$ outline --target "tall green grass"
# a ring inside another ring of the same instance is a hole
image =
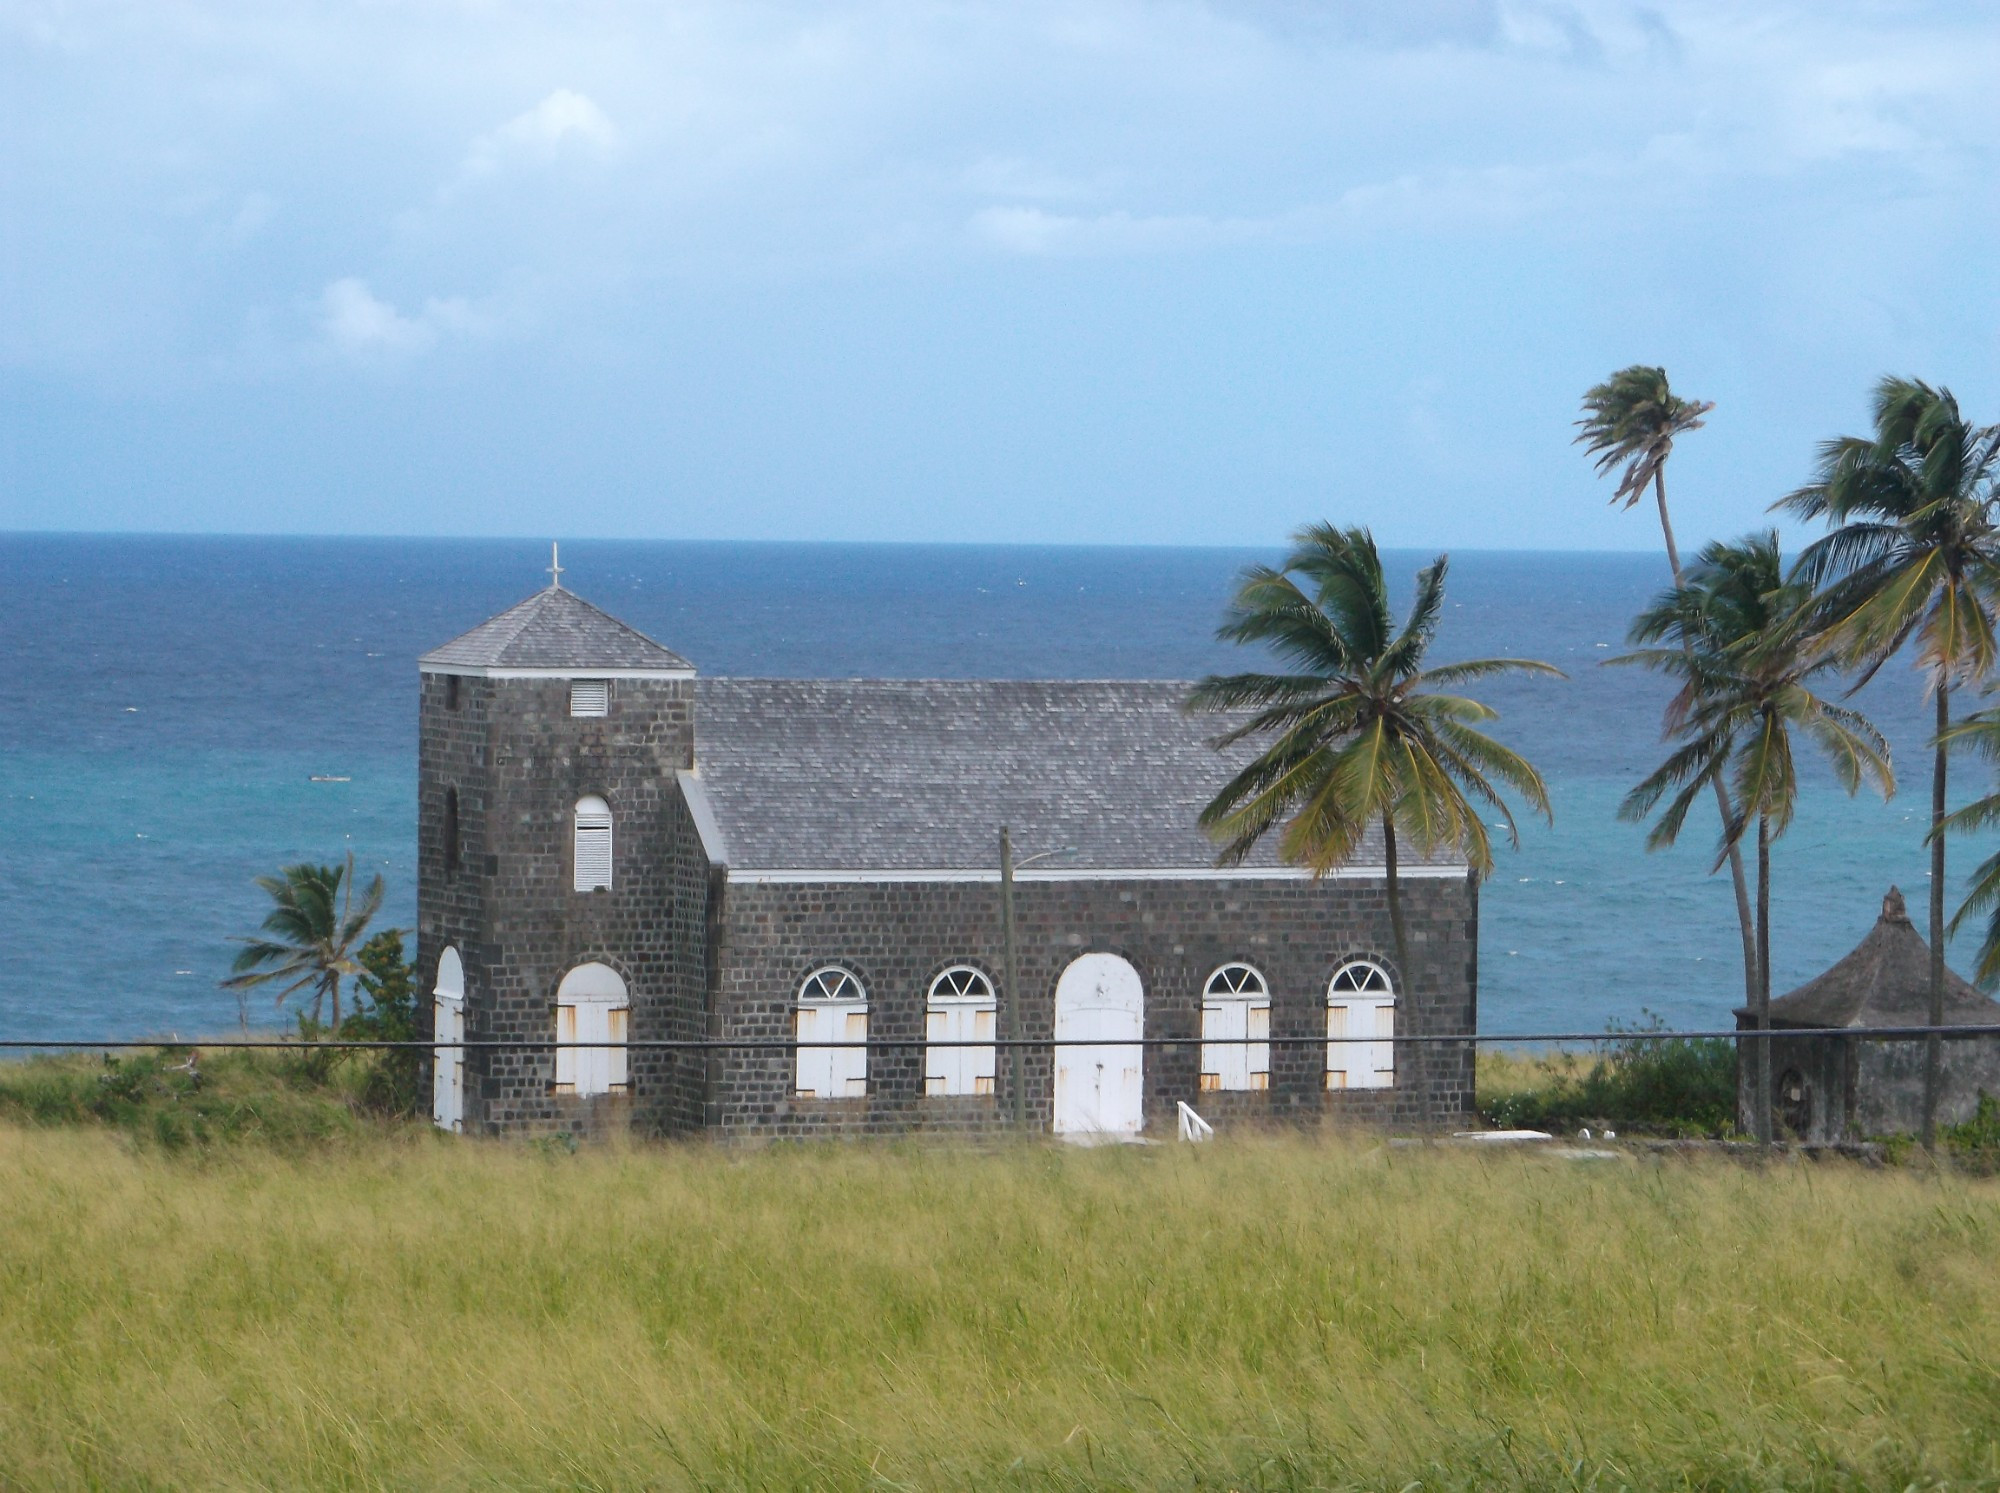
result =
[[[102,1130],[0,1127],[0,1485],[12,1487],[703,1488],[1547,1488],[2000,1487],[2000,1190],[1984,1182],[1843,1165],[1607,1162],[1390,1148],[1298,1137],[1087,1151],[1028,1145],[982,1151],[873,1145],[730,1152],[701,1147],[549,1152],[403,1133],[295,1154],[252,1145],[169,1155]]]

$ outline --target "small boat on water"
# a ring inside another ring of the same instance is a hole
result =
[[[310,781],[317,783],[345,783],[351,781],[351,777],[342,775],[329,775],[315,774],[310,776]]]

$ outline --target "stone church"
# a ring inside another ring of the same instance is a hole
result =
[[[1082,1138],[1172,1133],[1182,1100],[1218,1126],[1255,1121],[1464,1124],[1473,1114],[1473,1052],[1461,1043],[1416,1050],[1408,1035],[1475,1029],[1478,884],[1463,863],[1405,863],[1402,875],[1415,971],[1396,967],[1382,866],[1360,863],[1318,880],[1262,847],[1246,865],[1222,868],[1195,817],[1242,759],[1212,749],[1215,722],[1183,714],[1184,682],[702,679],[692,663],[555,584],[420,659],[419,958],[433,1007],[435,1121],[470,1133],[706,1133],[737,1138],[998,1129],[1020,1113],[1031,1127]],[[1018,989],[1007,984],[999,837],[1011,830]],[[998,1046],[1015,1031],[1040,1046]]]

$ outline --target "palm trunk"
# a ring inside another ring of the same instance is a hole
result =
[[[1754,1008],[1762,980],[1749,887],[1739,843],[1732,840],[1728,847],[1728,857],[1742,943],[1746,997]],[[1675,588],[1684,589],[1683,572],[1676,540],[1672,529],[1664,486],[1664,466],[1655,469],[1654,483],[1660,521]],[[1726,787],[1719,776],[1711,781],[1725,833],[1734,821],[1734,813]],[[1691,652],[1692,643],[1684,639],[1684,648]]]
[[[1769,1147],[1773,1139],[1770,1030],[1770,840],[1768,815],[1758,815],[1757,930],[1758,987],[1753,1005],[1757,1036],[1754,1042],[1752,1116],[1755,1138],[1760,1146]]]
[[[1947,754],[1945,735],[1949,726],[1949,685],[1941,680],[1935,693],[1936,731],[1933,766],[1929,922],[1930,945],[1928,1023],[1933,1030],[1925,1038],[1925,1064],[1921,1138],[1924,1149],[1934,1155],[1941,1083],[1941,1040],[1936,1029],[1943,1025],[1946,855],[1943,822],[1946,814]]]
[[[1409,949],[1401,900],[1397,841],[1392,817],[1385,813],[1383,817],[1387,895],[1397,962],[1402,983],[1403,1020],[1398,1022],[1399,1028],[1416,1035],[1416,977]],[[1408,1046],[1414,1085],[1417,1093],[1421,1131],[1428,1136],[1434,1126],[1429,1094],[1426,1043],[1412,1040]],[[1399,1073],[1404,1066],[1399,1059],[1397,1065]]]

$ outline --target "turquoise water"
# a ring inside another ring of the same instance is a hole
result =
[[[237,936],[254,931],[265,901],[251,879],[291,859],[344,857],[388,880],[387,920],[414,922],[415,656],[545,584],[546,546],[514,542],[14,536],[0,543],[0,1035],[88,1038],[233,1029],[237,998],[218,989]],[[1450,610],[1435,655],[1509,654],[1544,658],[1570,671],[1570,680],[1501,682],[1481,693],[1504,712],[1497,731],[1543,768],[1556,803],[1556,825],[1531,824],[1482,893],[1482,1026],[1489,1030],[1599,1029],[1649,1010],[1678,1025],[1726,1025],[1743,987],[1728,880],[1706,873],[1714,826],[1699,822],[1679,850],[1648,856],[1639,829],[1615,820],[1618,799],[1658,756],[1658,682],[1598,665],[1621,641],[1626,618],[1664,581],[1663,562],[1649,555],[1466,554],[1454,558]],[[566,583],[717,673],[807,676],[1187,677],[1248,662],[1211,635],[1235,571],[1257,556],[1243,551],[600,543],[565,545]],[[1858,942],[1892,881],[1920,904],[1924,894],[1925,709],[1907,672],[1889,670],[1861,701],[1894,738],[1911,786],[1892,803],[1845,799],[1818,773],[1775,860],[1773,978],[1782,991]],[[1955,847],[1955,875],[1994,847]],[[252,996],[251,1022],[276,1019],[265,998]],[[1401,582],[1426,556],[1392,556]],[[1960,788],[1983,786],[1967,764]]]

